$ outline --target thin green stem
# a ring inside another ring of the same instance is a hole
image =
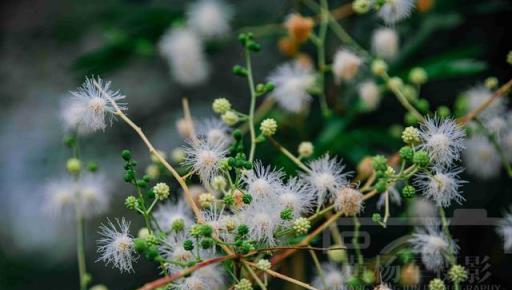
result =
[[[249,116],[248,120],[249,124],[250,133],[251,141],[249,159],[251,163],[254,159],[255,152],[256,146],[256,134],[254,124],[254,116],[256,101],[256,94],[253,77],[252,72],[252,64],[250,54],[250,52],[248,48],[245,49],[245,54],[247,70],[247,77],[249,85],[251,98]]]
[[[326,0],[321,0],[321,4],[322,8],[321,13],[321,22],[319,30],[319,35],[317,40],[315,43],[317,47],[318,51],[317,55],[318,57],[319,79],[321,88],[320,99],[320,103],[323,115],[326,117],[330,116],[331,112],[328,106],[326,94],[325,89],[325,71],[326,63],[325,48],[325,44],[328,27],[329,18],[328,17],[328,5]]]
[[[86,263],[85,255],[84,236],[84,219],[81,212],[79,205],[75,206],[76,218],[76,236],[78,264],[79,272],[80,286],[80,290],[86,290],[88,281],[87,282]]]
[[[390,89],[404,108],[415,116],[418,120],[423,121],[425,120],[424,116],[418,111],[416,109],[408,100],[407,98],[400,89],[401,88],[391,87]],[[388,83],[390,79],[389,75],[386,73],[382,75],[382,77],[386,83]]]
[[[355,216],[353,217],[354,225],[354,235],[352,241],[354,249],[356,253],[357,261],[358,265],[358,269],[361,270],[364,262],[359,243],[359,237],[360,223],[357,217]]]
[[[272,137],[268,137],[268,138],[276,148],[298,166],[299,168],[308,173],[311,173],[311,169],[306,166],[300,159],[296,157],[289,151]]]
[[[313,260],[318,273],[321,279],[324,289],[328,289],[329,288],[326,282],[324,273],[319,261],[319,260],[316,254],[313,250],[309,250],[310,254]]]

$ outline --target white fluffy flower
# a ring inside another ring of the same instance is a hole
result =
[[[279,170],[273,170],[271,166],[264,166],[260,161],[256,161],[252,170],[246,171],[242,178],[242,179],[246,185],[246,190],[251,194],[254,199],[262,199],[274,196],[280,192],[283,188],[282,181],[283,176],[283,172]]]
[[[411,14],[415,4],[413,0],[386,0],[384,5],[380,9],[378,12],[378,16],[387,24],[393,24],[402,20],[406,18]]]
[[[178,203],[174,204],[170,202],[167,202],[158,206],[154,212],[153,215],[160,229],[164,231],[171,231],[174,224],[183,222],[183,226],[185,227],[192,224],[193,221],[190,210],[186,203],[182,199]]]
[[[390,28],[379,28],[374,31],[372,37],[372,48],[376,56],[383,59],[389,60],[394,58],[397,54],[399,46],[399,38],[397,33],[394,29]]]
[[[46,184],[44,192],[43,211],[47,214],[52,217],[64,217],[69,218],[73,211],[77,193],[78,193],[78,187],[76,183],[70,178],[62,178],[60,179],[52,180]]]
[[[188,7],[187,12],[188,20],[187,22],[189,27],[198,33],[199,35],[208,39],[225,35],[230,29],[229,23],[232,17],[232,9],[222,1],[218,0],[199,0]]]
[[[102,224],[99,229],[99,234],[103,237],[98,240],[98,252],[101,256],[97,259],[107,264],[113,263],[113,267],[117,268],[122,272],[133,272],[133,263],[136,259],[133,239],[129,232],[130,223],[123,218],[120,220],[116,219],[116,225],[109,220],[107,220],[107,224]]]
[[[512,162],[512,129],[510,128],[509,127],[507,131],[502,134],[504,135],[500,138],[500,142],[508,161],[511,162]]]
[[[311,190],[314,192],[317,199],[317,206],[321,207],[325,200],[329,198],[339,190],[348,184],[347,178],[349,177],[350,173],[344,173],[343,171],[345,167],[342,162],[337,160],[337,158],[330,158],[329,154],[325,154],[324,156],[316,160],[309,162],[308,165],[312,172],[301,173],[301,177],[311,186]]]
[[[489,179],[499,175],[501,167],[501,159],[496,149],[486,136],[478,135],[474,135],[466,141],[466,148],[463,154],[464,161],[468,172],[482,179]]]
[[[450,169],[434,168],[432,173],[419,173],[416,177],[414,184],[422,191],[424,196],[434,201],[439,207],[449,207],[452,201],[460,204],[464,199],[460,193],[460,187],[465,182],[458,178],[458,175],[463,169]]]
[[[86,217],[91,217],[99,215],[104,213],[107,211],[110,204],[111,196],[109,192],[110,188],[109,184],[105,176],[97,173],[93,174],[89,173],[81,176],[79,187],[79,203],[82,214]]]
[[[437,225],[429,225],[429,226],[418,228],[409,241],[412,246],[412,250],[416,253],[420,254],[423,263],[428,270],[432,271],[442,269],[447,263],[446,258],[447,254],[455,254],[457,250],[457,245],[445,233],[441,231]]]
[[[422,224],[426,224],[426,223],[431,221],[437,219],[437,210],[433,202],[428,199],[419,197],[421,198],[414,198],[413,202],[408,210],[409,216],[413,218],[419,219]]]
[[[314,207],[315,197],[313,191],[305,184],[298,178],[295,177],[288,180],[288,181],[284,186],[281,191],[279,191],[278,199],[282,207],[287,208],[293,209],[294,218],[297,218],[306,213],[310,211]]]
[[[437,165],[444,166],[449,166],[454,161],[460,159],[460,154],[464,147],[464,140],[465,134],[463,130],[454,120],[446,119],[429,118],[421,124],[420,137],[422,141],[420,148],[425,150],[428,152],[432,162]]]
[[[297,113],[306,107],[312,99],[311,95],[308,93],[308,89],[314,84],[315,78],[312,70],[296,62],[290,62],[292,63],[287,63],[280,66],[268,76],[268,81],[272,82],[275,86],[271,96],[276,100],[279,106],[290,112]]]
[[[334,57],[333,63],[332,65],[333,73],[337,82],[342,81],[340,80],[346,81],[350,81],[355,77],[358,72],[360,67],[363,62],[362,58],[351,51],[347,49],[342,48],[337,51]]]
[[[197,34],[190,29],[182,27],[180,28],[172,28],[163,35],[159,42],[159,50],[161,55],[168,60],[174,79],[179,83],[186,86],[191,86],[200,84],[205,82],[209,75],[210,68],[203,51],[203,45]]]
[[[248,226],[249,230],[248,236],[251,240],[255,240],[273,246],[276,242],[274,233],[284,221],[280,218],[280,214],[283,208],[279,203],[274,200],[270,200],[258,200],[251,202],[251,204],[243,208],[239,214],[242,223]]]
[[[482,104],[492,97],[493,93],[487,87],[480,85],[472,88],[465,92],[465,95],[468,101],[468,106],[469,111],[473,111],[480,107]],[[506,102],[504,98],[498,98],[493,102],[483,111],[478,116],[485,122],[487,120],[496,116],[500,116],[504,114],[506,109]]]
[[[61,113],[66,128],[75,130],[81,134],[86,134],[100,130],[104,130],[107,125],[107,119],[111,123],[114,116],[115,109],[111,102],[115,100],[120,110],[126,110],[125,104],[116,101],[126,98],[117,91],[111,90],[109,81],[105,81],[99,78],[86,78],[85,82],[76,90],[71,92],[72,96],[69,100],[64,103]],[[99,88],[94,84],[97,83]]]
[[[191,166],[193,171],[197,173],[200,177],[202,182],[205,184],[210,184],[212,178],[219,174],[219,163],[225,156],[226,158],[227,151],[225,147],[222,143],[211,143],[200,139],[195,142],[191,142],[190,146],[185,149],[186,157],[185,164]]]
[[[371,111],[376,109],[378,106],[381,100],[381,95],[379,89],[377,85],[374,81],[370,80],[368,80],[363,82],[358,86],[358,90],[359,96],[364,105],[366,109]]]
[[[204,138],[208,143],[217,144],[221,144],[227,147],[232,141],[232,138],[229,133],[230,129],[222,120],[215,118],[210,118],[202,121],[198,123],[197,130],[198,138]]]
[[[217,290],[224,289],[225,287],[221,268],[217,265],[208,265],[210,266],[203,267],[195,271],[189,276],[181,279],[176,282],[176,289],[185,290]]]
[[[512,213],[508,212],[510,213],[506,213],[502,220],[501,220],[497,229],[497,231],[504,241],[504,250],[508,252],[508,251],[512,251]]]
[[[349,267],[344,267],[342,268],[338,265],[330,263],[325,263],[321,265],[322,273],[317,273],[314,278],[312,282],[312,286],[318,289],[325,290],[341,290],[350,289],[346,283],[351,275],[351,271]]]

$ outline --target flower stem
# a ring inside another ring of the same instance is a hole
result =
[[[247,70],[247,77],[250,90],[251,99],[250,103],[249,120],[248,118],[250,134],[251,141],[249,157],[249,161],[252,162],[254,158],[256,146],[256,135],[254,125],[254,118],[256,99],[256,94],[253,77],[252,72],[252,65],[249,48],[245,48],[245,55]]]
[[[326,0],[321,0],[322,9],[320,14],[321,20],[319,31],[319,36],[317,42],[315,42],[318,50],[318,67],[320,75],[320,84],[321,88],[320,99],[320,103],[323,115],[326,117],[330,116],[331,112],[328,106],[326,94],[325,89],[325,69],[326,65],[325,48],[325,43],[327,32],[329,19],[328,16],[328,5]]]
[[[76,239],[78,264],[79,272],[79,276],[80,290],[86,290],[88,281],[87,282],[86,263],[85,255],[84,238],[84,219],[81,212],[79,205],[77,205],[75,209],[76,213]]]

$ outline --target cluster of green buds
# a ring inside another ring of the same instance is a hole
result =
[[[253,242],[248,240],[249,227],[244,224],[242,224],[237,227],[237,235],[235,239],[235,243],[236,251],[241,254],[246,254],[255,249]]]
[[[159,252],[158,247],[163,239],[165,239],[165,235],[161,232],[156,235],[152,233],[149,233],[145,227],[144,230],[141,229],[138,236],[134,241],[134,248],[136,252],[144,256],[147,260],[152,261],[159,262],[163,262],[166,260],[160,256]]]
[[[74,157],[67,159],[66,166],[66,170],[72,175],[79,175],[82,169],[82,164],[81,160],[75,157]],[[69,149],[74,150],[77,144],[76,138],[74,136],[70,135],[64,138],[64,143]],[[96,172],[98,169],[98,165],[97,163],[93,161],[89,161],[87,164],[87,170],[90,172]]]
[[[197,245],[203,249],[209,249],[215,246],[215,241],[212,237],[213,231],[213,226],[206,224],[195,224],[190,228],[189,232],[190,236],[196,240],[196,246],[192,240],[185,240],[183,246],[186,251],[192,251]]]

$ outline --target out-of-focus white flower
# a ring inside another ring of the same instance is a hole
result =
[[[46,214],[52,217],[62,217],[69,218],[74,209],[75,202],[78,191],[78,186],[75,181],[70,178],[63,178],[49,181],[45,187],[44,193],[43,210]]]
[[[224,281],[222,273],[222,269],[217,265],[208,265],[210,266],[203,267],[195,271],[189,276],[181,279],[176,282],[177,289],[184,290],[216,290],[225,289]]]
[[[381,95],[379,89],[377,85],[374,81],[370,80],[368,80],[363,82],[358,86],[358,90],[359,96],[364,105],[366,109],[371,111],[375,110],[378,106],[381,100]]]
[[[459,192],[460,188],[464,182],[458,178],[458,175],[463,169],[452,169],[434,168],[432,173],[421,173],[417,175],[414,184],[422,191],[424,196],[434,201],[439,207],[446,207],[450,206],[451,202],[454,201],[459,204],[465,200]]]
[[[301,176],[307,184],[309,184],[317,199],[317,205],[318,207],[322,206],[325,200],[328,199],[339,190],[348,185],[347,178],[351,175],[348,173],[344,173],[343,171],[345,167],[342,162],[337,160],[337,158],[330,158],[329,154],[326,154],[319,159],[308,162],[308,165],[312,172],[301,173]]]
[[[507,212],[509,213],[506,213],[502,220],[501,220],[497,229],[498,234],[501,235],[504,241],[504,250],[508,252],[508,251],[512,251],[512,212]]]
[[[281,204],[284,208],[291,208],[293,211],[293,217],[296,218],[308,212],[312,209],[314,205],[315,199],[314,193],[310,189],[310,188],[299,179],[295,177],[290,179],[278,194],[278,199]]]
[[[376,56],[381,58],[387,60],[393,59],[397,54],[399,46],[399,38],[397,33],[395,29],[389,28],[379,28],[374,31],[372,37],[372,48]]]
[[[199,0],[189,6],[186,13],[188,18],[187,25],[201,36],[208,39],[222,36],[229,32],[230,28],[229,23],[232,17],[232,9],[222,1],[218,0]]]
[[[465,148],[464,141],[465,134],[463,130],[454,120],[448,119],[443,120],[435,118],[429,118],[424,122],[422,124],[420,130],[420,137],[423,141],[419,148],[426,150],[429,154],[431,160],[434,164],[442,166],[449,166],[454,161],[460,159],[460,152]]]
[[[351,271],[349,267],[340,268],[340,266],[332,263],[325,263],[321,265],[322,273],[317,273],[313,279],[312,286],[318,289],[327,290],[343,290],[348,289],[347,281],[351,274]]]
[[[445,233],[441,231],[437,225],[431,225],[425,227],[417,228],[411,239],[409,241],[412,246],[412,250],[416,253],[421,254],[422,262],[428,270],[432,271],[441,269],[447,264],[446,257],[449,254],[454,254],[457,252],[458,248],[454,241],[449,238]]]
[[[186,157],[185,164],[191,166],[193,172],[196,172],[199,176],[204,184],[210,184],[213,177],[219,174],[219,163],[225,156],[226,158],[227,151],[224,145],[220,143],[211,143],[200,139],[195,142],[191,142],[189,147],[185,148]]]
[[[98,253],[100,254],[99,261],[103,261],[107,265],[112,263],[113,267],[117,268],[122,272],[133,272],[133,263],[136,259],[133,239],[129,232],[130,223],[123,218],[120,220],[116,219],[116,225],[109,220],[107,220],[107,224],[102,224],[99,229],[99,234],[103,237],[98,240]]]
[[[478,85],[466,91],[464,95],[465,95],[468,101],[468,107],[469,111],[474,111],[490,98],[491,98],[493,94],[491,90],[482,85]],[[498,98],[490,104],[486,109],[479,114],[479,116],[484,122],[489,119],[496,116],[500,116],[504,114],[506,109],[506,103],[505,98]]]
[[[413,0],[386,0],[384,6],[383,4],[378,12],[378,16],[387,24],[393,24],[402,20],[410,16],[415,5]]]
[[[270,245],[275,245],[276,241],[274,235],[275,230],[281,225],[283,224],[283,220],[281,219],[280,214],[283,208],[275,199],[266,199],[262,200],[258,200],[251,202],[251,204],[243,208],[239,214],[242,223],[248,226],[249,230],[248,236],[251,240],[255,240]]]
[[[305,108],[310,102],[312,98],[308,91],[309,88],[314,84],[315,78],[312,70],[296,62],[290,62],[292,63],[287,63],[280,66],[268,76],[268,81],[272,82],[275,87],[272,93],[272,97],[276,100],[279,106],[285,110],[295,113],[299,112]]]
[[[109,193],[110,185],[107,180],[105,176],[97,173],[93,174],[89,173],[81,176],[80,179],[78,195],[81,212],[85,217],[91,217],[99,215],[105,213],[108,209],[111,199],[111,194]]]
[[[463,153],[464,162],[469,173],[482,179],[489,179],[499,175],[501,167],[501,159],[496,149],[486,136],[478,135],[474,135],[466,141],[466,148]]]
[[[187,86],[197,85],[205,82],[208,78],[210,70],[209,65],[205,57],[203,50],[203,45],[197,34],[190,29],[183,27],[179,28],[172,28],[163,35],[159,42],[159,50],[161,55],[168,60],[172,74],[175,80],[182,85]]]
[[[356,76],[363,61],[360,56],[357,55],[351,51],[347,49],[342,48],[337,51],[334,57],[333,63],[332,65],[333,73],[337,82],[342,81],[340,80],[346,81],[350,81]]]
[[[430,222],[433,220],[437,219],[437,210],[433,202],[425,198],[414,198],[412,205],[408,210],[409,216],[413,218],[418,218],[423,225]]]
[[[169,202],[167,202],[157,207],[153,215],[159,227],[164,231],[169,231],[178,229],[181,227],[186,227],[192,224],[193,221],[190,210],[186,203],[182,199],[176,204]]]
[[[116,102],[126,97],[115,91],[111,90],[109,81],[105,81],[99,78],[86,78],[85,82],[76,90],[71,92],[72,96],[69,100],[65,101],[61,112],[61,116],[64,122],[66,128],[75,130],[80,134],[86,134],[105,129],[107,125],[107,118],[111,124],[113,120],[115,109],[111,102],[114,100],[122,111],[127,109],[124,103]]]
[[[508,128],[503,134],[504,135],[500,138],[500,142],[508,161],[511,162],[512,162],[512,128]]]
[[[263,199],[275,196],[279,192],[283,190],[282,177],[283,179],[283,172],[279,170],[273,170],[271,166],[264,166],[260,161],[256,161],[252,170],[246,172],[242,177],[242,179],[246,185],[246,189],[252,196],[255,200]]]
[[[173,232],[168,235],[162,243],[159,248],[159,250],[164,258],[169,260],[176,261],[182,263],[186,263],[194,261],[196,257],[194,255],[191,251],[185,250],[184,246],[184,242],[191,238],[185,230],[180,232]],[[182,268],[181,266],[171,263],[167,269],[169,274],[172,274],[181,270]],[[204,252],[201,248],[200,253]],[[198,244],[194,246],[199,246]]]
[[[219,119],[215,118],[209,118],[198,123],[197,129],[198,138],[204,138],[207,142],[215,144],[224,144],[222,145],[227,146],[232,142],[232,138],[229,134],[230,129],[226,124]]]

